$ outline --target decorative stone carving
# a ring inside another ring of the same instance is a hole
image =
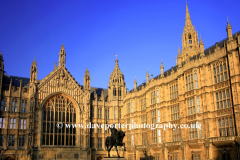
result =
[[[185,142],[184,141],[180,142],[182,143],[181,146],[181,150],[184,150],[185,144]]]
[[[30,77],[30,82],[32,82],[36,83],[37,81],[37,68],[35,58],[34,61],[32,63]]]
[[[209,141],[210,140],[206,139],[204,141],[204,146],[205,148],[209,148]]]

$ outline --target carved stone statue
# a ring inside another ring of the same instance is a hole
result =
[[[37,78],[37,64],[35,60],[35,58],[33,62],[32,62],[30,76],[30,82],[36,82]]]
[[[115,146],[117,153],[118,157],[120,157],[118,153],[118,152],[117,146],[124,146],[124,152],[125,150],[125,143],[122,142],[124,137],[125,137],[125,132],[124,132],[121,130],[118,131],[116,128],[109,128],[111,131],[111,136],[108,136],[106,139],[105,145],[107,150],[108,150],[108,157],[110,157],[110,152],[113,146]]]
[[[37,72],[36,74],[37,70],[37,67],[33,65],[31,67],[31,81],[34,82],[35,82],[36,78],[37,80],[36,76],[37,78]]]

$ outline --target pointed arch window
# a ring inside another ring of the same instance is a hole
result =
[[[118,88],[118,96],[121,97],[121,88]]]
[[[113,91],[113,96],[116,96],[116,88],[114,86]]]
[[[189,44],[192,44],[192,37],[190,33],[189,36]]]
[[[71,126],[76,123],[76,112],[73,103],[67,98],[61,95],[57,95],[48,100],[45,105],[43,109],[43,124],[42,131],[43,129],[42,136],[42,145],[61,146],[75,146],[76,134],[76,128],[70,127],[67,130],[64,125],[61,129],[57,127],[57,123],[61,122],[63,123],[59,125],[63,125],[67,124]]]

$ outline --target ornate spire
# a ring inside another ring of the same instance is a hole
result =
[[[37,65],[36,67],[37,64],[35,59],[35,57],[33,62],[32,62],[30,74],[30,82],[36,83],[37,81]]]
[[[65,63],[66,57],[65,48],[63,44],[62,43],[61,49],[59,53],[59,66],[61,66],[65,67]]]
[[[180,49],[178,45],[178,56],[180,56],[181,52],[180,54]]]
[[[90,90],[90,77],[89,72],[87,67],[86,69],[83,83],[83,88],[86,90]]]
[[[61,50],[64,50],[65,49],[63,44],[62,42]]]
[[[187,57],[191,57],[198,54],[200,52],[199,45],[198,34],[192,24],[189,12],[187,2],[186,4],[186,14],[184,30],[182,36],[182,48],[181,55],[187,59]],[[181,62],[184,61],[185,58],[181,59],[183,60],[180,60]]]
[[[55,69],[57,68],[57,62],[55,62],[54,70]]]
[[[149,83],[149,74],[147,69],[146,79],[146,83]]]
[[[201,56],[204,56],[204,46],[203,42],[201,38],[201,34],[200,36],[200,50]]]
[[[188,7],[187,1],[186,3],[186,15],[185,22],[185,26],[191,26],[192,24],[189,12]]]
[[[114,75],[121,75],[122,73],[119,67],[118,63],[119,59],[118,61],[117,56],[116,54],[115,67],[111,75],[111,76]]]
[[[134,87],[135,92],[137,89],[137,84],[136,77],[135,75]]]
[[[116,54],[115,67],[118,67],[118,63],[117,54]]]
[[[36,61],[34,57],[34,62],[33,60],[32,65],[36,65]]]
[[[124,81],[124,76],[121,71],[118,65],[118,61],[117,56],[116,54],[115,66],[113,71],[110,76],[110,80],[108,84],[108,91],[109,99],[112,100],[120,100],[126,93],[126,85]]]
[[[227,18],[227,25],[226,30],[227,32],[228,40],[232,40],[233,39],[232,34],[232,26],[230,25],[228,17]]]
[[[160,66],[161,70],[161,77],[164,77],[164,69],[162,61],[161,63],[161,68]]]
[[[85,74],[89,74],[88,68],[86,68]]]

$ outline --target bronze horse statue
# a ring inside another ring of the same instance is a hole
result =
[[[116,128],[108,128],[110,129],[112,134],[106,138],[105,145],[105,146],[108,151],[108,157],[110,157],[110,152],[113,146],[115,146],[117,153],[118,157],[120,157],[118,153],[118,152],[117,146],[124,146],[124,152],[125,150],[125,143],[122,142],[122,141],[125,136],[125,132],[124,132],[121,130],[118,131]]]

